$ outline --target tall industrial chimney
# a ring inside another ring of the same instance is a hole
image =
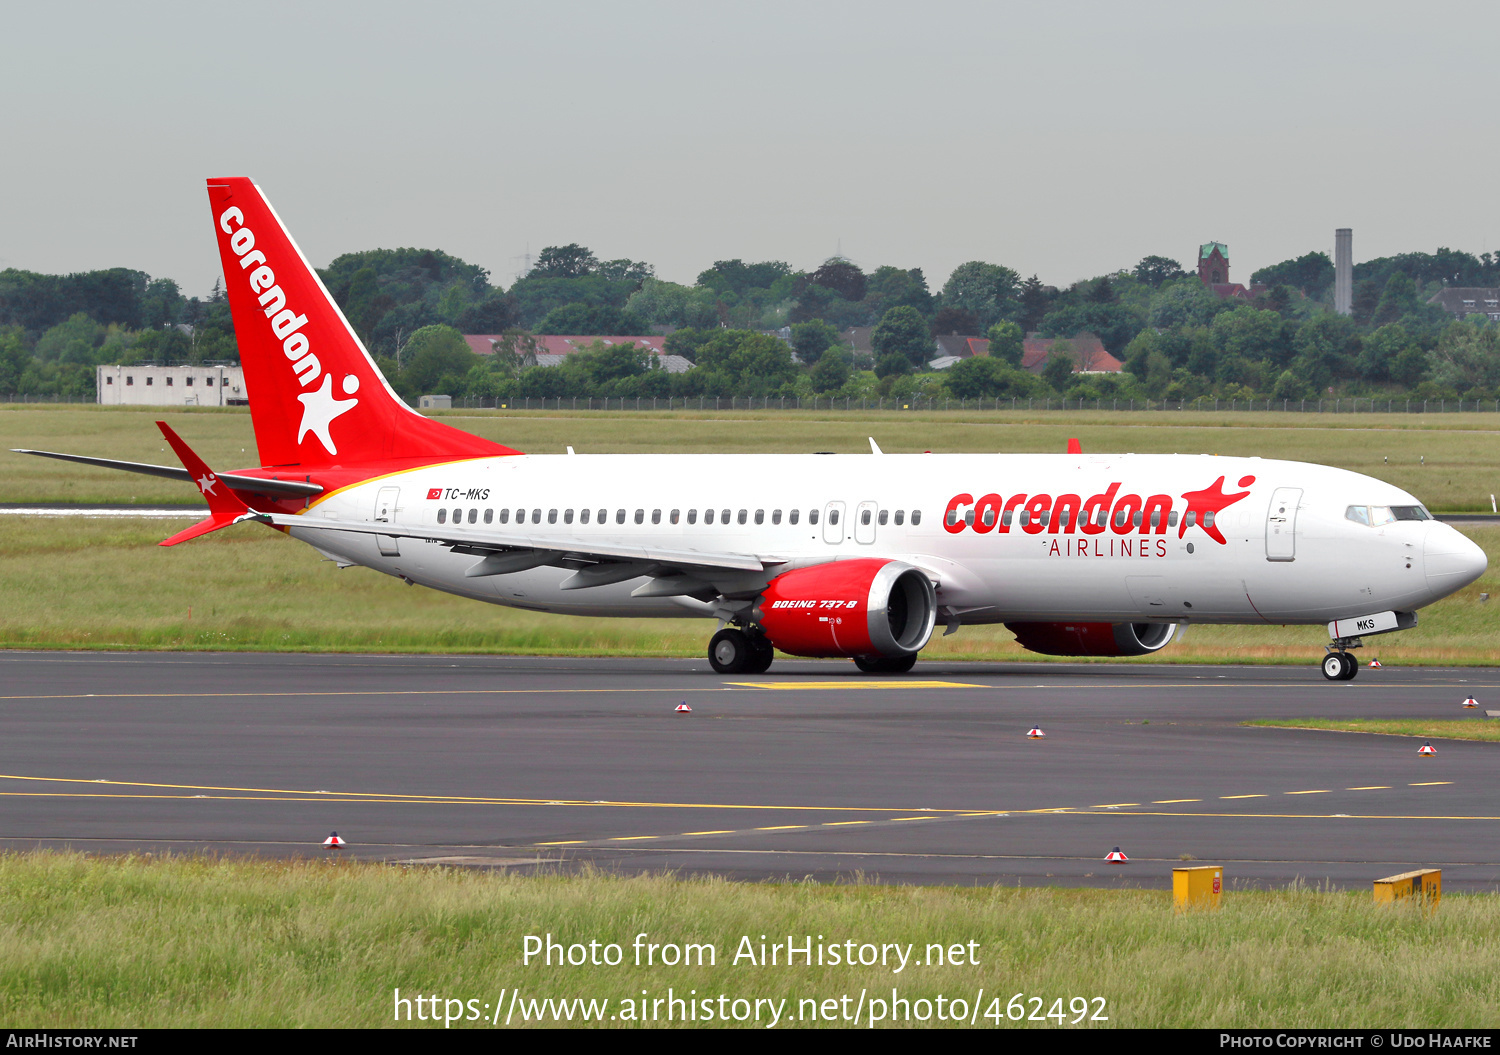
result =
[[[1334,305],[1336,313],[1343,315],[1352,315],[1352,229],[1340,228],[1335,231],[1335,288]]]

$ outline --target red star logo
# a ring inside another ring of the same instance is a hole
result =
[[[1225,477],[1221,475],[1213,484],[1203,490],[1185,493],[1181,496],[1187,501],[1187,509],[1179,525],[1179,539],[1184,536],[1190,517],[1196,512],[1195,521],[1209,536],[1221,544],[1227,544],[1216,523],[1205,523],[1205,514],[1212,513],[1216,519],[1222,510],[1251,494],[1248,490],[1228,496],[1223,490]],[[1247,487],[1255,482],[1255,476],[1247,476],[1239,479],[1238,486]]]

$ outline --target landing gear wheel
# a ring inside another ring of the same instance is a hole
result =
[[[723,674],[735,674],[747,672],[754,654],[750,640],[744,632],[733,628],[726,628],[717,632],[710,641],[708,648],[708,657],[711,665],[716,672]]]
[[[1359,663],[1352,654],[1345,652],[1338,653],[1342,658],[1344,665],[1344,671],[1341,676],[1340,680],[1351,681],[1357,676],[1359,669]]]
[[[774,657],[774,648],[767,638],[762,634],[751,634],[747,635],[753,653],[744,669],[744,673],[761,674],[769,670]]]
[[[917,657],[915,652],[907,656],[892,658],[855,656],[854,662],[858,669],[866,673],[905,673],[913,669]]]
[[[1346,681],[1351,680],[1357,675],[1359,667],[1357,662],[1352,655],[1346,652],[1339,651],[1326,654],[1321,663],[1322,675],[1328,680],[1339,680]]]

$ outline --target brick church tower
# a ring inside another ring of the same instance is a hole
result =
[[[1229,284],[1229,263],[1227,255],[1227,246],[1222,243],[1212,242],[1200,246],[1198,265],[1199,277],[1204,284],[1210,287]]]

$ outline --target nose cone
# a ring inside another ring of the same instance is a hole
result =
[[[1487,568],[1487,557],[1479,546],[1456,530],[1444,524],[1431,524],[1426,537],[1424,548],[1424,563],[1428,587],[1435,597],[1446,596],[1476,580]]]

